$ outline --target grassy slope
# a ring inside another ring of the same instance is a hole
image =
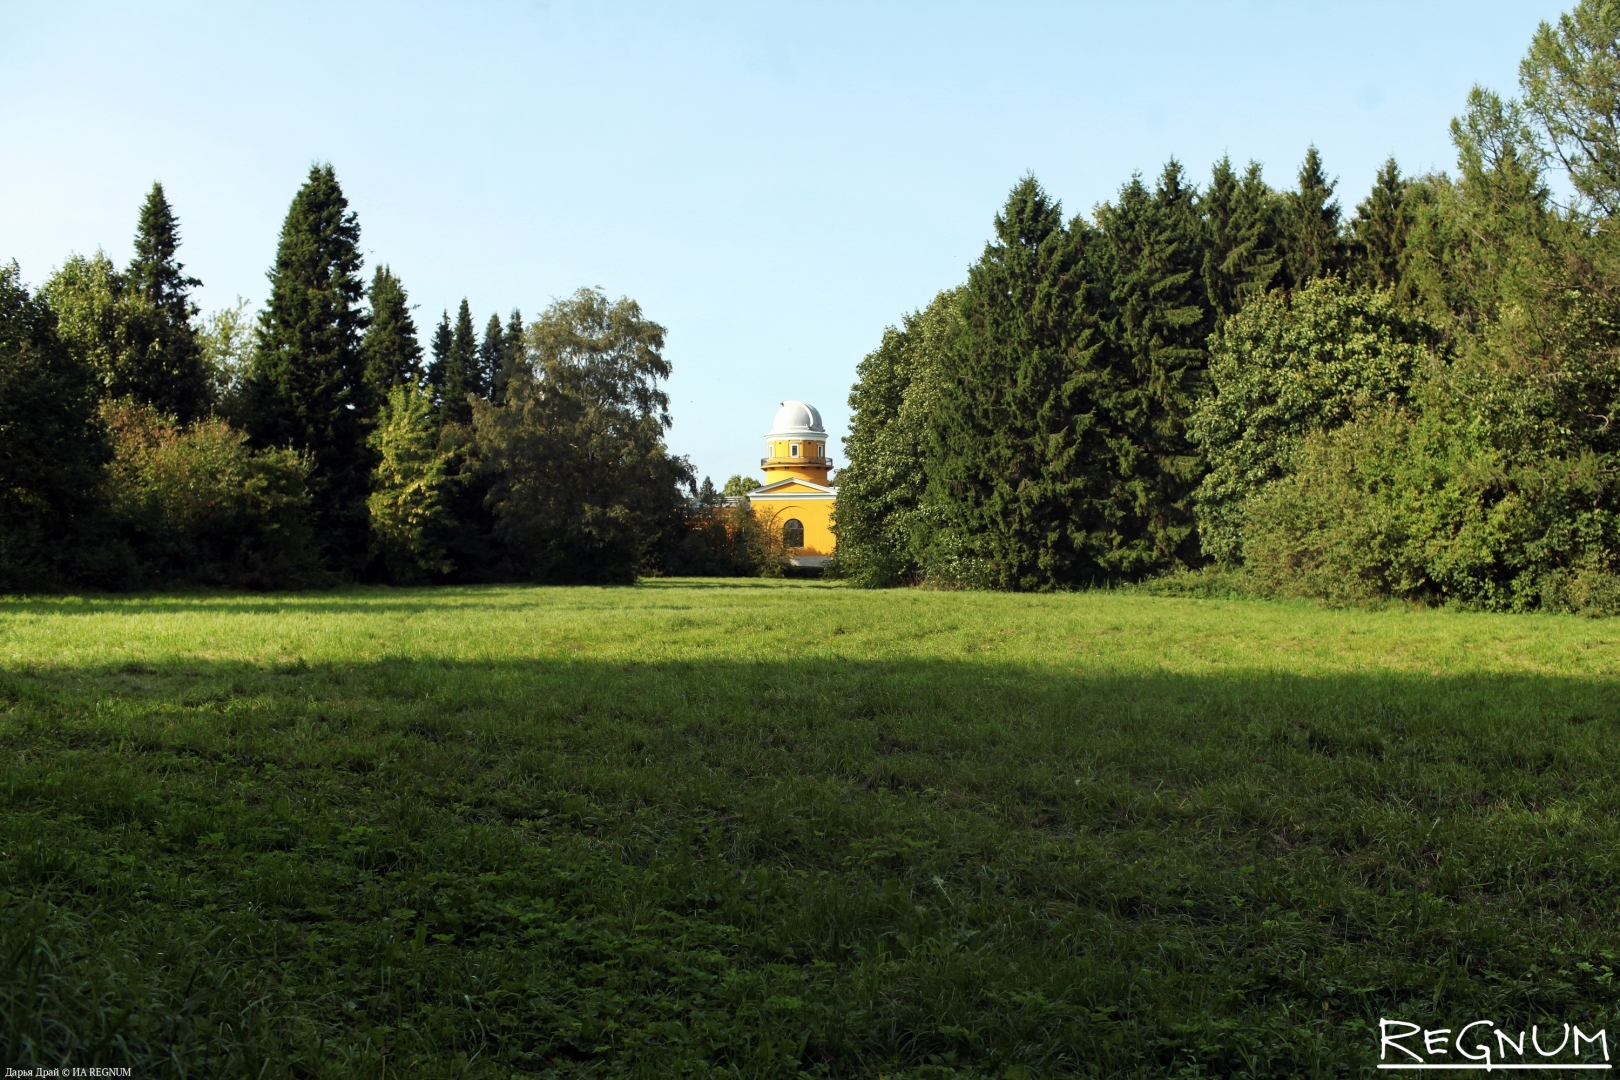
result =
[[[1620,1026],[1615,993],[1619,623],[1430,612],[1331,612],[1303,606],[1098,594],[1044,597],[849,590],[802,584],[658,582],[624,590],[465,589],[255,597],[0,602],[0,1052],[6,1062],[125,1063],[154,1075],[772,1075],[1365,1074],[1378,1017]]]

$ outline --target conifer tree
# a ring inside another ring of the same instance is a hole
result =
[[[423,378],[422,353],[406,292],[401,282],[385,264],[376,268],[369,291],[370,310],[369,323],[361,342],[365,358],[365,379],[372,413],[388,400],[389,391],[398,386],[420,387]]]
[[[135,239],[135,259],[121,274],[101,252],[90,258],[71,256],[42,291],[59,317],[61,339],[94,369],[108,397],[129,398],[188,423],[206,414],[212,405],[213,385],[201,341],[191,321],[197,310],[188,296],[197,279],[187,277],[174,257],[179,243],[177,222],[159,184],[154,184],[143,206]]]
[[[1091,231],[1082,221],[1066,229],[1059,207],[1030,175],[1015,186],[995,223],[996,236],[970,271],[960,302],[960,322],[953,341],[942,351],[926,422],[927,508],[937,525],[922,554],[923,569],[932,578],[971,585],[1018,589],[1043,589],[1090,581],[1099,575],[1092,553],[1098,505],[1109,493],[1098,463],[1107,456],[1109,373],[1096,368],[1097,345],[1086,312]]]
[[[1124,187],[1117,204],[1105,207],[1101,215],[1109,292],[1105,334],[1112,365],[1130,389],[1120,395],[1119,426],[1131,449],[1113,456],[1116,535],[1113,549],[1098,557],[1111,574],[1127,577],[1198,560],[1191,497],[1201,477],[1200,457],[1186,436],[1186,425],[1204,385],[1207,362],[1206,341],[1216,321],[1203,276],[1208,257],[1195,190],[1185,183],[1180,163],[1169,161],[1151,195],[1138,179]]]
[[[478,341],[468,302],[464,297],[461,303],[456,320],[451,348],[451,368],[460,372],[464,394],[482,395],[479,379]],[[461,422],[470,421],[470,405],[465,417]]]
[[[367,397],[361,335],[365,327],[358,223],[329,164],[314,166],[288,209],[271,274],[271,296],[259,324],[258,340],[246,385],[246,428],[258,446],[290,446],[310,454],[312,509],[328,562],[336,569],[354,572],[364,561],[367,545],[367,496],[371,456],[366,443]]]
[[[505,328],[502,354],[500,363],[492,377],[490,399],[498,404],[505,401],[507,385],[520,372],[525,358],[524,325],[520,310],[513,308]]]
[[[467,424],[471,422],[473,412],[467,395],[477,393],[478,344],[467,299],[462,300],[453,330],[447,312],[435,333],[433,348],[434,359],[430,371],[430,380],[433,384],[437,420],[441,423]]]
[[[1265,293],[1278,284],[1283,270],[1277,196],[1263,180],[1260,164],[1251,161],[1241,179],[1225,156],[1213,167],[1211,184],[1201,203],[1209,232],[1203,274],[1209,300],[1219,319],[1233,314],[1251,298]]]
[[[493,313],[487,322],[483,339],[478,351],[477,361],[480,395],[494,401],[494,389],[504,362],[506,347],[505,331],[499,316]]]
[[[201,282],[183,273],[183,265],[174,259],[179,245],[179,225],[160,183],[155,181],[142,208],[134,243],[134,257],[124,273],[125,282],[146,304],[148,313],[129,353],[128,393],[185,423],[204,415],[209,408],[210,384],[202,351],[192,320],[198,310],[190,298],[190,290]]]
[[[1380,169],[1369,197],[1357,206],[1357,214],[1351,223],[1351,232],[1354,238],[1356,262],[1353,275],[1358,279],[1382,288],[1393,287],[1399,282],[1402,258],[1410,225],[1410,213],[1406,203],[1406,185],[1395,160],[1391,155]]]
[[[441,320],[435,329],[431,342],[431,358],[427,374],[431,398],[436,417],[441,414],[446,400],[447,380],[451,377],[450,366],[453,335],[447,310],[441,314]]]
[[[1290,287],[1301,285],[1313,278],[1342,271],[1344,263],[1344,246],[1340,233],[1340,205],[1333,197],[1336,183],[1326,176],[1317,148],[1311,145],[1300,168],[1297,190],[1289,195],[1290,204],[1287,267]]]

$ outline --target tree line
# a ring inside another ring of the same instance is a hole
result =
[[[1620,610],[1620,455],[1620,247],[1613,215],[1620,202],[1620,81],[1608,59],[1620,45],[1620,4],[1585,0],[1555,25],[1541,25],[1522,64],[1517,98],[1476,87],[1452,129],[1458,173],[1405,176],[1392,158],[1348,216],[1315,148],[1308,150],[1292,189],[1273,189],[1258,166],[1219,161],[1201,187],[1173,159],[1151,183],[1137,175],[1091,214],[1069,218],[1031,175],[1014,187],[966,281],[905,318],[860,365],[837,508],[840,571],[866,585],[914,582],[1012,589],[1061,589],[1173,576],[1188,588],[1237,588],[1347,600],[1386,597],[1503,609]]]
[[[188,584],[273,588],[349,581],[410,582],[506,580],[624,582],[643,572],[765,572],[782,561],[761,531],[667,450],[665,331],[633,301],[586,289],[551,304],[529,325],[519,311],[491,316],[479,335],[467,300],[440,320],[424,353],[405,286],[386,264],[363,278],[358,222],[330,165],[316,165],[291,202],[277,246],[267,305],[251,326],[242,303],[202,320],[190,294],[200,283],[179,262],[180,226],[160,184],[154,184],[140,212],[132,260],[121,271],[103,254],[68,259],[35,294],[23,285],[16,262],[0,269],[0,590],[149,587]]]

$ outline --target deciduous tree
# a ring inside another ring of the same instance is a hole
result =
[[[414,384],[404,383],[390,387],[369,442],[379,458],[368,502],[374,549],[394,582],[414,582],[430,574],[448,574],[455,568],[446,551],[445,539],[452,527],[447,501],[456,478],[453,471],[456,455],[454,448],[442,446],[427,394]]]
[[[645,318],[634,300],[609,301],[600,291],[583,290],[550,306],[527,332],[533,370],[519,372],[508,385],[505,405],[479,401],[474,408],[478,450],[498,476],[489,498],[496,511],[496,528],[517,573],[536,580],[623,582],[633,580],[648,558],[684,520],[680,487],[692,484],[688,465],[668,453],[662,435],[669,425],[668,398],[661,385],[671,371],[663,355],[665,328]]]
[[[54,311],[22,285],[15,262],[0,268],[0,592],[59,587],[81,578],[94,561],[90,549],[100,528],[103,467],[111,455],[105,429],[97,411],[97,389],[92,369],[57,337]]]

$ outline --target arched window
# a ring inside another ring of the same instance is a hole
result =
[[[804,528],[802,522],[797,519],[789,519],[783,524],[782,535],[784,545],[789,548],[802,548],[804,544]]]
[[[800,456],[800,445],[796,443],[790,444],[790,456],[795,458]]]

